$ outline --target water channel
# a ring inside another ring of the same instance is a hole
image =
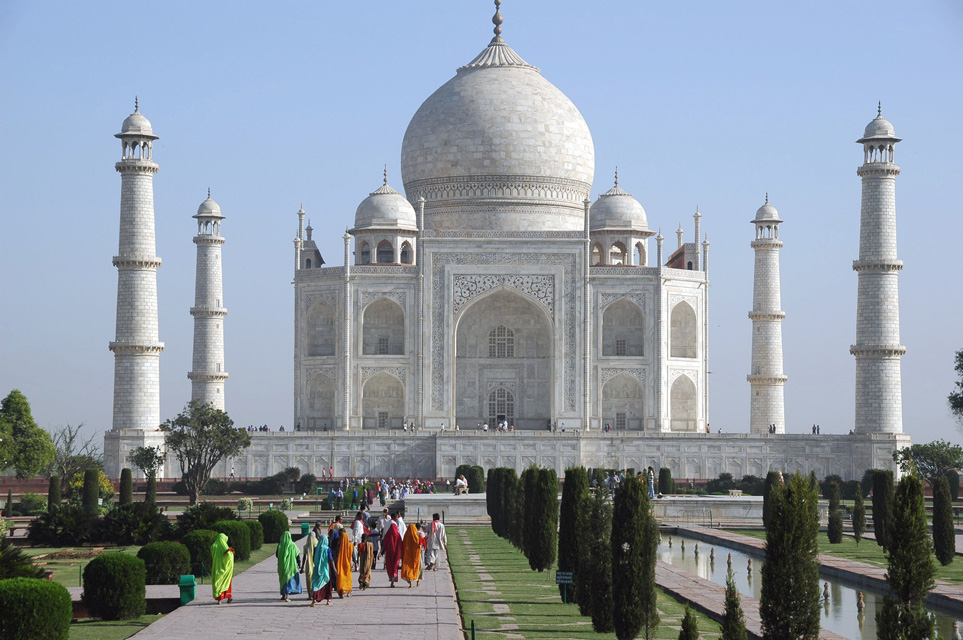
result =
[[[713,544],[673,535],[671,548],[668,534],[663,534],[659,550],[659,560],[725,587],[727,572],[727,557],[731,552],[733,573],[736,587],[740,593],[759,600],[761,595],[763,559]],[[853,640],[873,640],[877,637],[875,619],[876,607],[882,605],[882,595],[869,589],[830,579],[820,576],[821,595],[825,584],[829,585],[829,599],[822,598],[821,627]],[[955,617],[937,613],[937,627],[941,638],[951,639]],[[865,608],[861,615],[857,609],[858,591],[863,592]],[[711,551],[715,548],[715,559],[711,560]],[[752,561],[752,572],[748,571],[750,557]],[[699,554],[695,553],[697,543]]]

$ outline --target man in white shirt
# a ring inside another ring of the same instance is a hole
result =
[[[405,538],[407,531],[403,518],[400,512],[397,514],[397,518],[396,522],[399,529],[399,533],[400,533],[403,540]]]
[[[455,481],[455,487],[454,491],[455,495],[468,494],[468,484],[463,474]]]
[[[444,552],[447,547],[447,538],[444,524],[441,522],[439,513],[434,513],[427,540],[426,551],[426,563],[425,570],[429,569],[437,571],[437,566],[441,559],[439,552]]]

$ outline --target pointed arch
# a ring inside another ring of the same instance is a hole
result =
[[[695,310],[685,301],[678,303],[672,310],[670,318],[670,357],[697,358],[697,326]]]
[[[602,386],[602,425],[608,424],[612,429],[623,430],[642,430],[644,423],[644,389],[636,378],[622,373],[613,377]]]
[[[370,264],[371,260],[371,251],[369,243],[366,241],[362,241],[359,253],[359,260],[358,264],[365,265]]]
[[[401,247],[401,251],[400,258],[402,264],[412,264],[414,257],[412,246],[409,241],[404,241]]]
[[[378,264],[389,263],[394,263],[394,248],[392,244],[389,240],[383,240],[377,244],[377,253],[376,260]]]
[[[403,355],[405,351],[405,313],[400,304],[388,298],[378,298],[364,309],[362,321],[362,354],[367,355]]]
[[[608,305],[603,312],[602,321],[602,355],[608,357],[639,357],[644,356],[644,317],[642,309],[636,304],[628,299],[622,298]]]
[[[646,266],[647,262],[647,258],[645,245],[642,241],[635,243],[635,259],[634,264],[637,266]]]
[[[305,319],[305,343],[307,356],[334,356],[337,331],[335,309],[331,304],[323,300],[317,300],[309,309]]]
[[[364,384],[362,391],[362,403],[361,412],[363,429],[378,429],[401,428],[405,417],[405,391],[402,382],[394,376],[382,371],[369,378]]]
[[[332,429],[335,423],[335,387],[334,380],[323,375],[316,375],[308,382],[308,398],[306,416],[306,423],[303,427],[309,430],[322,430],[326,427]]]
[[[598,265],[602,264],[602,248],[600,243],[596,242],[593,246],[592,250],[591,259],[591,265]]]
[[[680,375],[672,385],[670,393],[670,427],[672,431],[696,431],[697,423],[697,392],[696,387],[692,380],[686,375]]]
[[[627,250],[625,245],[622,241],[617,241],[610,246],[609,253],[609,264],[616,265],[626,265],[628,256]]]

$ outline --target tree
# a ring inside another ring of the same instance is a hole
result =
[[[181,467],[182,479],[188,492],[190,504],[196,504],[203,488],[209,479],[212,470],[221,459],[238,455],[251,444],[251,436],[246,430],[234,428],[233,423],[227,413],[212,406],[192,400],[175,419],[166,421],[160,426],[165,435],[166,449],[176,457]]]
[[[873,469],[873,494],[872,498],[873,514],[873,525],[874,535],[878,545],[886,549],[888,544],[889,524],[893,506],[893,474],[891,470]]]
[[[721,623],[721,640],[747,640],[747,631],[744,613],[742,609],[740,595],[735,585],[731,568],[729,566],[727,576],[724,614]]]
[[[933,543],[936,556],[940,563],[945,566],[951,564],[955,556],[955,531],[953,522],[952,503],[949,485],[944,476],[935,480],[933,487]]]
[[[557,570],[564,572],[576,572],[580,555],[583,551],[579,545],[577,526],[578,522],[578,512],[588,493],[588,476],[585,467],[573,467],[566,469],[560,509],[558,539],[558,563]],[[578,597],[574,585],[559,585],[559,589],[565,593],[568,601],[577,601]],[[489,489],[492,484],[490,478]]]
[[[944,477],[948,480],[950,494],[953,501],[958,500],[959,498],[960,480],[960,476],[958,471],[955,469],[947,472]]]
[[[697,620],[690,608],[688,603],[685,604],[684,615],[681,624],[681,629],[678,638],[680,640],[699,640],[699,634]]]
[[[543,571],[551,568],[556,559],[559,506],[558,501],[558,481],[555,469],[539,468],[535,476],[534,493],[528,500],[532,530],[527,543],[529,564],[532,570]]]
[[[2,512],[2,516],[6,518],[13,517],[13,501],[12,488],[8,488],[8,491],[4,507]]]
[[[512,500],[510,540],[515,548],[525,554],[524,540],[526,509],[526,474],[530,473],[527,468],[522,474],[515,479],[514,483],[513,500]]]
[[[764,528],[768,529],[771,517],[771,504],[770,493],[773,487],[780,484],[780,477],[779,472],[773,471],[769,471],[767,474],[764,485],[763,494],[764,499],[763,506],[763,520]]]
[[[948,401],[951,411],[956,417],[960,425],[961,432],[963,430],[963,349],[956,352],[955,358],[956,362],[954,368],[961,378],[954,383],[956,389],[948,395]]]
[[[82,505],[85,512],[89,515],[99,515],[100,509],[99,501],[100,493],[100,470],[96,468],[91,468],[84,471]]]
[[[119,504],[123,505],[132,503],[133,486],[131,470],[126,467],[122,469],[119,490],[120,495],[119,500]]]
[[[856,496],[852,516],[852,522],[854,538],[858,547],[858,545],[865,531],[866,522],[865,517],[865,507],[862,493],[858,492]]]
[[[935,631],[935,620],[924,608],[923,601],[934,585],[935,570],[926,517],[922,482],[914,476],[904,476],[897,487],[893,503],[892,527],[888,534],[890,543],[887,547],[888,565],[886,576],[891,591],[883,599],[883,605],[876,613],[877,635],[878,640],[901,640],[933,638]]]
[[[157,471],[162,468],[166,457],[160,447],[154,446],[139,446],[129,452],[127,460],[139,468],[146,478],[147,484],[147,488],[144,501],[148,503],[156,503],[156,481]]]
[[[81,433],[84,423],[74,426],[66,425],[53,432],[52,439],[55,450],[54,459],[48,467],[47,473],[59,475],[62,490],[67,488],[67,484],[74,475],[82,472],[91,467],[102,466],[102,461],[95,433],[84,439]]]
[[[661,467],[659,471],[658,488],[658,492],[664,495],[667,495],[675,493],[675,485],[672,477],[671,470],[667,467]]]
[[[60,506],[62,498],[62,491],[59,476],[53,475],[49,478],[48,489],[48,512],[51,512]]]
[[[583,595],[579,601],[580,612],[591,617],[594,631],[601,633],[609,633],[614,630],[613,613],[612,558],[610,540],[613,521],[612,506],[608,498],[608,490],[601,485],[593,490],[591,497],[585,499],[587,517],[580,519],[580,532],[586,552],[580,559],[579,569],[576,575],[578,582],[577,591]]]
[[[762,586],[760,613],[765,640],[817,640],[820,629],[820,601],[818,563],[818,542],[819,520],[817,488],[808,479],[796,473],[784,484],[774,488],[771,494],[772,514],[766,537],[766,559],[762,571]]]
[[[842,542],[843,534],[843,524],[842,515],[840,507],[840,488],[838,482],[832,481],[829,487],[829,510],[828,537],[831,544],[838,544]]]
[[[918,473],[930,486],[936,478],[945,476],[948,471],[963,467],[963,447],[951,444],[943,440],[938,440],[933,442],[924,444],[916,444],[896,450],[893,454],[894,461],[898,463],[902,471],[907,474]]]
[[[516,504],[516,514],[522,530],[520,537],[521,544],[520,548],[526,558],[529,558],[530,543],[533,538],[534,525],[532,517],[532,508],[536,493],[536,485],[538,470],[536,466],[532,465],[522,472],[519,483],[519,491],[518,498],[520,502]]]
[[[612,570],[612,583],[619,586],[613,593],[613,620],[617,638],[621,640],[630,640],[641,634],[646,639],[653,638],[659,622],[658,610],[656,606],[655,571],[659,532],[657,523],[652,513],[647,492],[637,478],[628,475],[620,484],[615,494],[613,513],[619,516],[618,525],[613,524],[611,538]]]
[[[32,417],[29,403],[23,393],[14,388],[0,403],[0,470],[14,468],[17,478],[26,478],[35,476],[47,467],[54,458],[55,452],[49,433],[38,426]]]

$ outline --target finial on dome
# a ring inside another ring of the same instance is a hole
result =
[[[303,201],[301,201],[300,204],[299,212],[303,212]]]
[[[619,178],[618,169],[616,165],[615,169],[615,173],[614,186],[618,187],[619,182]]]
[[[139,111],[139,102],[138,97],[139,96],[135,95],[135,113],[138,113]]]
[[[388,183],[387,178],[387,171],[386,164],[384,165],[383,178],[383,183],[386,187]]]
[[[495,26],[493,31],[496,37],[500,36],[502,32],[501,25],[504,20],[501,14],[499,9],[501,4],[501,0],[493,0],[496,7],[496,12],[492,18],[492,22]]]
[[[766,192],[765,197],[765,204],[768,204],[768,192]]]
[[[881,117],[881,101],[882,100],[878,101],[878,112],[877,117]]]
[[[211,197],[211,189],[212,188],[208,187],[207,192],[207,198],[210,199]]]

